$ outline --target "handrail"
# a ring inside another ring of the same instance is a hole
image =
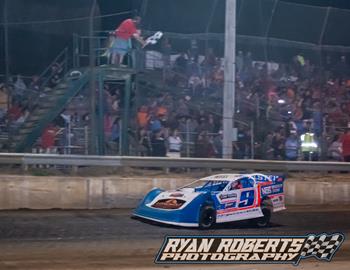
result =
[[[155,168],[194,168],[217,169],[228,169],[240,171],[246,170],[247,171],[271,171],[286,172],[291,171],[302,172],[324,172],[339,171],[350,172],[350,167],[348,163],[343,162],[321,162],[299,161],[282,161],[260,160],[207,159],[203,158],[178,158],[156,157],[142,157],[120,156],[99,156],[77,155],[32,154],[6,153],[0,153],[0,164],[13,165],[20,165],[26,169],[31,165],[60,165],[76,167],[99,166],[107,167],[111,166],[116,167],[133,167],[144,168],[148,167]]]
[[[67,69],[68,61],[68,49],[66,46],[55,58],[50,64],[39,76],[39,80],[42,80],[40,79],[45,78],[43,82],[41,83],[40,88],[41,89],[42,89],[47,85],[48,81],[52,78],[53,74],[51,74],[48,76],[45,75],[50,72],[52,67],[55,63],[58,63],[60,58],[63,56],[65,56],[60,64],[64,64],[65,68],[66,69]],[[67,70],[66,71],[65,69],[63,73],[65,74]]]

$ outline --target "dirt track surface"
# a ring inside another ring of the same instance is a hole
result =
[[[264,269],[328,269],[350,269],[350,240],[346,241],[337,253],[331,263],[319,261],[313,258],[302,260],[298,268],[291,265],[210,265],[177,265],[171,266],[154,264],[153,260],[163,241],[165,235],[303,235],[309,233],[336,232],[343,232],[349,240],[350,236],[350,206],[332,206],[320,208],[313,206],[305,206],[301,207],[289,207],[286,211],[274,214],[270,228],[260,229],[251,227],[245,222],[232,223],[218,226],[211,230],[204,231],[196,229],[187,229],[144,222],[139,220],[130,218],[131,210],[66,211],[6,211],[0,212],[0,269],[105,269],[238,269],[243,270]]]

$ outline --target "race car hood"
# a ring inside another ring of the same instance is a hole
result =
[[[166,191],[162,192],[154,198],[151,202],[147,204],[147,206],[155,208],[170,209],[181,209],[185,207],[192,201],[201,194],[206,193],[204,192],[195,192],[193,188],[184,188],[178,190]]]

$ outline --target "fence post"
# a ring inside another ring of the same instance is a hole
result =
[[[122,154],[121,150],[122,148],[123,132],[123,121],[121,118],[118,123],[119,125],[119,144],[118,155],[121,156]]]
[[[88,155],[89,153],[88,151],[89,141],[88,126],[85,126],[84,129],[85,145],[85,155]]]
[[[188,120],[186,120],[186,135],[185,133],[186,141],[186,157],[190,157],[190,151],[189,147],[190,141],[189,126]]]
[[[252,120],[250,124],[251,140],[251,159],[254,159],[255,154],[254,147],[254,123]]]

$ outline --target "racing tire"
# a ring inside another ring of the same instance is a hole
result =
[[[211,206],[205,206],[201,208],[199,216],[199,228],[202,229],[208,229],[212,227],[215,224],[216,220],[216,213],[215,209]]]
[[[270,222],[272,210],[272,204],[270,200],[268,199],[264,200],[263,200],[261,204],[261,208],[263,215],[262,217],[256,218],[252,220],[253,225],[254,225],[260,228],[263,228],[268,226]]]

